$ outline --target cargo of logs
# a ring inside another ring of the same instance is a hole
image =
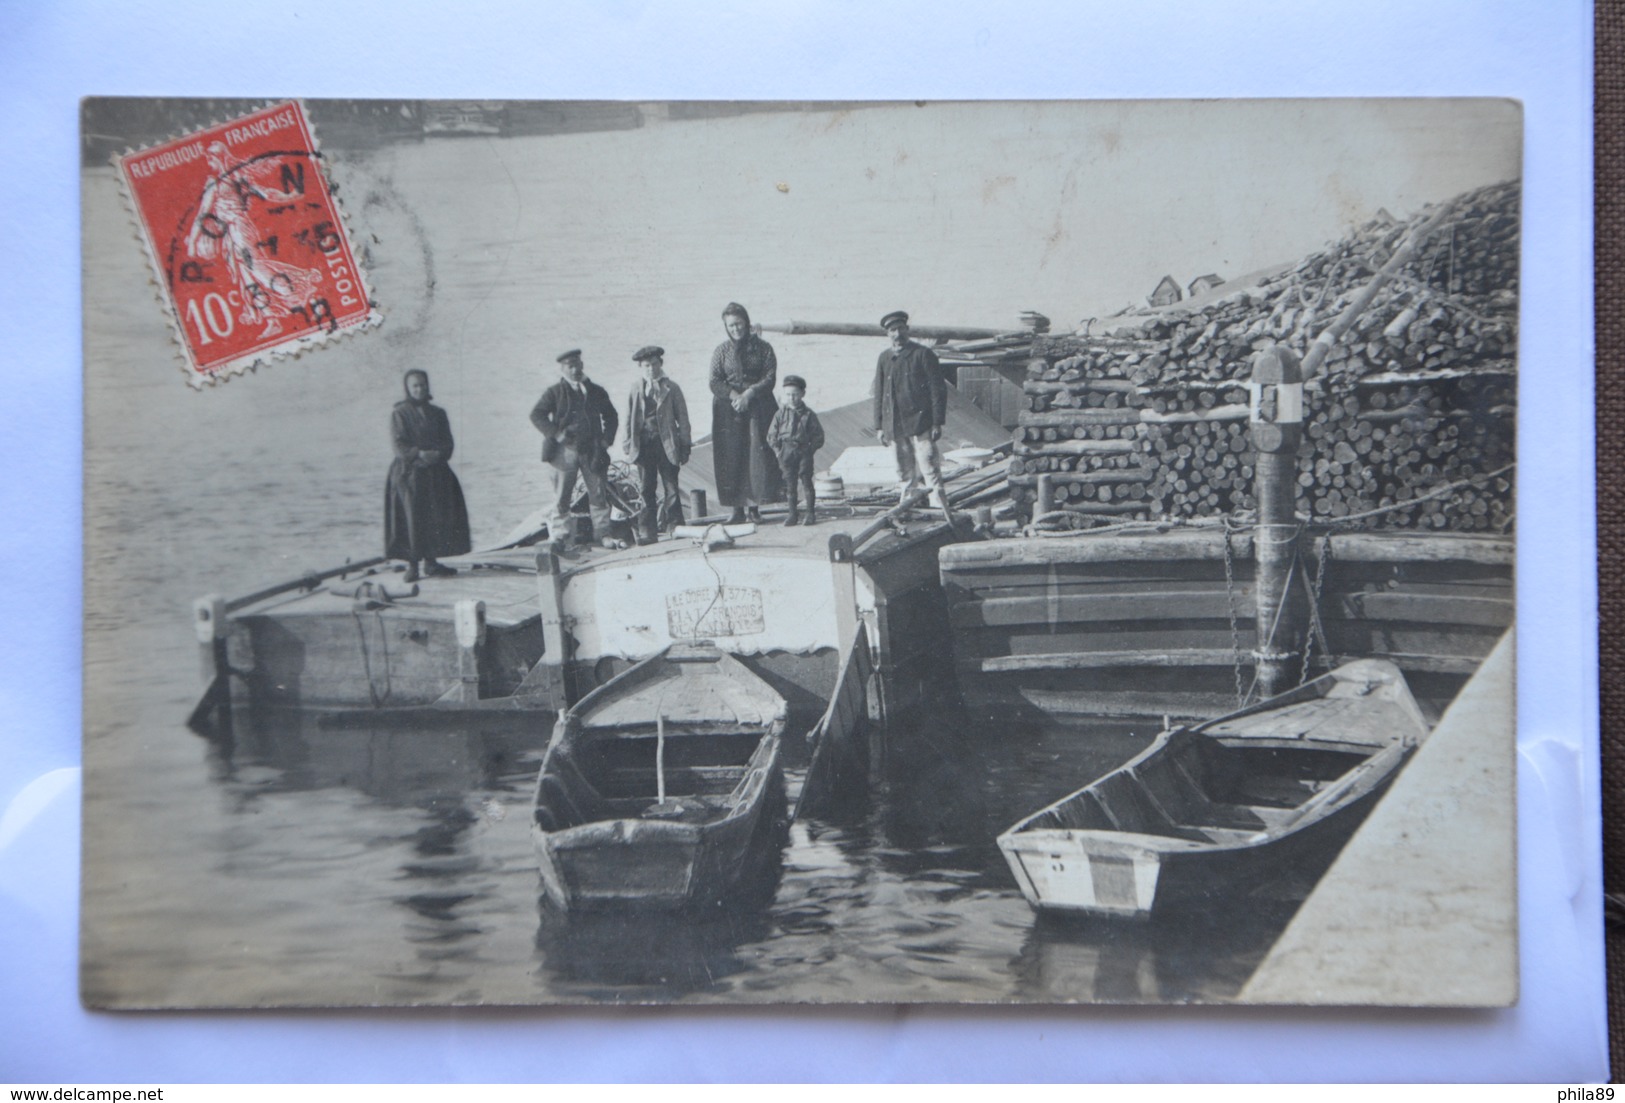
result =
[[[1031,511],[1040,474],[1049,474],[1054,507],[1116,519],[1209,516],[1253,507],[1246,381],[1253,352],[1279,342],[1304,355],[1312,341],[1347,310],[1411,233],[1440,212],[1434,207],[1405,222],[1376,218],[1339,243],[1242,288],[1219,287],[1190,302],[1108,319],[1107,333],[1014,337],[964,350],[983,361],[1025,359],[1028,406],[1016,431],[1010,483],[1020,505]],[[1299,513],[1321,522],[1354,517],[1374,526],[1505,532],[1512,526],[1519,187],[1508,182],[1459,196],[1411,257],[1356,315],[1305,389],[1305,440],[1299,458]]]

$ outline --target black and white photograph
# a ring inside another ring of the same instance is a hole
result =
[[[81,104],[84,402],[84,761],[80,997],[92,1009],[699,1004],[1231,1004],[1505,1008],[1519,1000],[1514,669],[1524,108],[1507,98],[953,101],[596,101],[91,98]],[[337,294],[367,295],[342,331]]]

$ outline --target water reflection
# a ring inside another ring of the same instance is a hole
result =
[[[1147,745],[1155,725],[995,723],[959,712],[924,717],[888,731],[884,775],[865,799],[833,803],[845,812],[804,819],[763,836],[727,905],[674,914],[559,914],[542,898],[529,833],[531,792],[552,717],[504,718],[420,727],[326,722],[301,713],[239,714],[231,740],[210,750],[212,779],[247,832],[274,822],[287,836],[254,843],[287,855],[286,864],[319,862],[323,880],[310,888],[372,918],[343,936],[372,938],[386,957],[392,994],[419,1002],[490,999],[601,1002],[852,1000],[1190,1001],[1234,999],[1307,891],[1307,883],[1278,883],[1228,906],[1200,907],[1166,922],[1068,921],[1034,915],[1018,892],[994,840],[1008,824],[1114,767]],[[794,739],[790,789],[799,785],[806,758]],[[233,876],[275,879],[275,862],[257,873],[239,864]]]
[[[260,767],[278,771],[277,790],[293,792],[339,787],[358,790],[389,805],[433,807],[437,802],[457,802],[473,794],[529,790],[551,727],[551,715],[494,718],[475,724],[368,722],[366,717],[277,710],[238,710],[230,739],[214,743],[222,770],[221,779],[229,785],[238,771]]]
[[[722,982],[753,968],[741,948],[768,941],[773,934],[769,911],[782,873],[785,836],[783,829],[769,833],[748,858],[749,866],[726,901],[682,913],[644,913],[625,911],[571,915],[557,911],[543,896],[537,900],[541,915],[535,942],[545,978],[554,995],[616,1002],[678,999],[688,994],[722,990]]]

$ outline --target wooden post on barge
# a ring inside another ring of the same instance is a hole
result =
[[[559,557],[550,546],[536,553],[538,593],[543,635],[543,655],[521,685],[520,692],[534,693],[549,700],[553,709],[562,712],[568,705],[566,670],[568,656],[562,604],[563,579],[561,575]]]
[[[1308,627],[1301,585],[1293,585],[1300,530],[1295,516],[1296,454],[1302,438],[1303,378],[1298,355],[1281,345],[1258,352],[1253,359],[1249,419],[1251,440],[1256,450],[1255,471],[1256,524],[1254,546],[1257,644],[1255,654],[1258,693],[1265,698],[1284,691],[1294,685]]]
[[[227,736],[231,735],[231,691],[227,644],[229,626],[225,600],[216,594],[198,599],[194,604],[195,626],[199,643],[200,666],[205,692],[187,721],[188,728],[201,733]]]
[[[1054,480],[1053,475],[1045,473],[1038,476],[1036,494],[1035,517],[1041,517],[1054,511]]]
[[[860,620],[857,607],[855,572],[855,551],[852,536],[846,533],[837,533],[829,538],[828,545],[833,581],[838,652],[838,669],[844,668]]]
[[[465,599],[454,603],[453,616],[458,652],[459,681],[449,696],[464,704],[471,704],[480,700],[480,657],[487,630],[485,602],[479,600]]]
[[[846,671],[859,631],[865,631],[857,602],[855,542],[850,534],[838,533],[830,536],[828,544],[833,581],[838,649],[838,671]],[[870,671],[866,677],[865,706],[870,722],[861,726],[866,736],[866,745],[863,750],[871,781],[881,773],[885,758],[885,706],[883,680]],[[867,657],[862,665],[870,667]]]

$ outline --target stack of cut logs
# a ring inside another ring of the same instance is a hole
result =
[[[1010,470],[1017,502],[1031,510],[1041,474],[1049,474],[1054,507],[1120,519],[1207,516],[1253,507],[1253,475],[1246,388],[1252,354],[1275,343],[1305,354],[1312,340],[1345,311],[1412,230],[1437,212],[1429,208],[1406,224],[1381,216],[1340,242],[1244,289],[1219,287],[1190,302],[1111,320],[1118,326],[1101,335],[1035,336],[979,350],[984,361],[1024,355],[1029,411],[1020,418]],[[1299,512],[1325,522],[1357,515],[1375,526],[1506,532],[1512,524],[1511,464],[1514,444],[1519,188],[1510,182],[1457,197],[1444,221],[1354,321],[1305,390],[1305,435],[1299,458]]]

